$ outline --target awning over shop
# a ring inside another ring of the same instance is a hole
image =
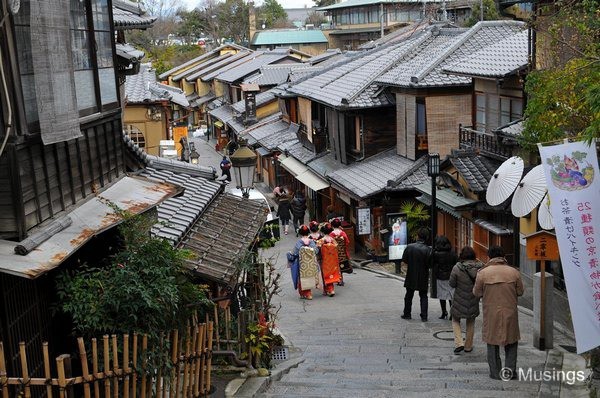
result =
[[[492,222],[482,219],[474,219],[473,222],[474,223],[491,232],[498,236],[507,235],[511,235],[513,232],[513,230]]]
[[[322,189],[328,188],[330,185],[328,182],[321,178],[315,173],[309,170],[296,176],[296,179],[301,182],[314,191],[318,191]]]
[[[451,189],[438,187],[436,194],[436,207],[452,215],[457,218],[461,217],[460,211],[468,210],[472,208],[476,205],[477,201],[461,196]],[[414,188],[423,193],[423,195],[416,198],[419,201],[429,206],[431,205],[431,185],[427,183],[423,183]]]
[[[65,215],[73,221],[65,228],[54,234],[26,255],[19,255],[14,252],[17,242],[0,240],[0,272],[33,279],[57,267],[77,250],[93,237],[113,227],[121,222],[122,218],[111,208],[110,204],[114,204],[121,209],[133,214],[138,214],[156,206],[165,200],[181,192],[181,188],[177,185],[152,180],[140,177],[124,177],[111,186],[80,206]]]
[[[308,171],[308,167],[294,158],[290,156],[286,157],[280,155],[280,161],[281,165],[295,177],[307,171]]]

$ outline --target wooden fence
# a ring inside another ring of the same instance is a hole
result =
[[[70,354],[57,356],[55,366],[51,366],[48,343],[43,344],[44,378],[29,377],[25,343],[20,343],[19,347],[21,371],[20,377],[7,375],[3,344],[0,341],[0,390],[1,398],[43,396],[50,397],[71,398],[77,396],[100,398],[121,397],[130,398],[182,398],[206,396],[211,388],[211,378],[213,335],[213,321],[186,327],[181,336],[178,330],[174,330],[159,343],[164,355],[169,355],[169,360],[159,367],[149,366],[150,349],[147,335],[116,335],[104,335],[101,341],[91,340],[91,373],[89,363],[90,358],[83,338],[77,338],[81,375],[75,377],[70,374],[71,364]],[[55,377],[51,376],[55,370]]]

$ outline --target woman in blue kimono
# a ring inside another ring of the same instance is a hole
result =
[[[296,243],[294,247],[293,252],[288,254],[288,260],[292,262],[290,265],[294,286],[299,292],[301,299],[312,300],[312,287],[320,288],[320,271],[317,259],[318,248],[314,240],[309,237],[310,233],[310,229],[306,225],[302,225],[298,231],[300,238]]]

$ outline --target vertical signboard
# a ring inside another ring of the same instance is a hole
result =
[[[600,345],[600,268],[599,264],[600,238],[600,188],[598,161],[595,147],[581,141],[552,146],[539,146],[541,160],[543,165],[551,203],[550,208],[554,221],[575,334],[578,353],[586,352]]]

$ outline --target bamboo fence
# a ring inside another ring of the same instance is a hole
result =
[[[180,331],[174,329],[160,341],[160,348],[165,350],[170,348],[169,356],[170,362],[158,368],[150,368],[148,361],[150,349],[147,335],[106,335],[99,341],[95,338],[91,340],[91,359],[83,338],[77,338],[81,375],[77,376],[71,375],[71,355],[64,354],[57,357],[55,367],[51,365],[48,343],[43,343],[44,377],[30,377],[26,355],[26,345],[22,341],[19,345],[19,357],[21,368],[21,377],[7,375],[6,363],[3,343],[0,341],[0,398],[40,396],[66,398],[81,396],[85,398],[139,398],[182,398],[206,396],[210,391],[211,385],[212,352],[213,344],[213,321],[186,327],[180,335]]]

